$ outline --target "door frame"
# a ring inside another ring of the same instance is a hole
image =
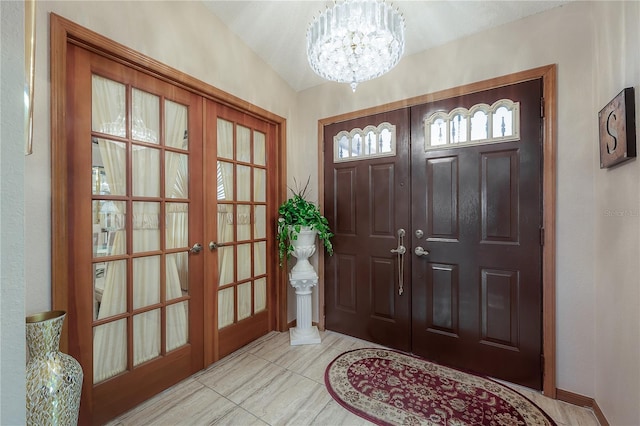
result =
[[[324,126],[347,120],[432,102],[536,79],[542,79],[543,88],[542,111],[543,128],[542,137],[542,172],[543,210],[542,285],[543,291],[542,310],[543,395],[556,399],[556,231],[556,161],[557,151],[556,147],[557,127],[557,64],[552,64],[473,83],[374,107],[318,120],[318,166],[319,200],[324,198]],[[318,273],[320,278],[318,287],[320,316],[318,326],[324,331],[325,323],[324,253],[319,251]]]
[[[51,90],[50,94],[51,146],[51,223],[56,225],[52,229],[51,263],[52,309],[67,310],[69,296],[66,284],[73,273],[70,263],[69,249],[71,242],[67,225],[69,193],[66,187],[69,161],[67,157],[68,145],[66,134],[67,80],[67,44],[71,43],[204,97],[239,110],[273,124],[275,128],[275,143],[277,147],[275,170],[277,194],[276,206],[286,199],[286,119],[234,96],[79,25],[54,13],[50,13],[50,66]],[[287,326],[287,288],[286,275],[279,267],[274,267],[275,297],[273,304],[275,311],[274,330],[285,331]],[[211,343],[216,330],[205,328],[204,365],[208,365],[215,361]],[[206,323],[214,324],[214,303],[205,303],[204,318]],[[70,343],[79,344],[79,342],[69,342],[67,328],[65,324],[60,341],[61,350],[67,352]],[[214,300],[214,289],[205,287],[204,300]]]

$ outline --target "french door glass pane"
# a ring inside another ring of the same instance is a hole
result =
[[[93,200],[92,205],[93,229],[93,257],[120,255],[126,254],[126,203],[121,201],[99,200]]]
[[[217,178],[217,199],[224,201],[230,201],[234,200],[234,184],[235,180],[233,170],[233,165],[234,164],[222,161],[218,161]]]
[[[122,84],[102,77],[94,74],[92,77],[92,94],[100,93],[100,96],[92,96],[92,131],[98,132],[120,137],[126,137],[126,127],[125,123],[126,111],[126,86]]]
[[[251,201],[251,167],[238,165],[237,168],[237,201]]]
[[[102,262],[94,263],[93,271],[94,271],[93,285],[94,289],[94,319],[102,319],[124,313],[127,311],[126,260],[118,260],[116,261]],[[103,301],[111,301],[111,303],[103,303]]]
[[[133,88],[132,91],[132,109],[131,132],[131,138],[135,140],[150,143],[159,143],[159,97],[155,95]]]
[[[258,276],[261,275],[266,274],[266,241],[254,243],[254,276]]]
[[[148,256],[133,259],[133,307],[136,309],[150,305],[155,304],[160,302],[160,256]]]
[[[154,202],[133,202],[133,253],[160,250],[160,231],[159,227],[160,203]]]
[[[188,111],[186,106],[167,100],[165,100],[165,144],[170,147],[186,150],[188,149]]]
[[[218,292],[218,328],[222,328],[227,326],[233,324],[234,320],[234,287],[228,287],[230,288],[223,289]]]
[[[138,365],[142,363],[150,360],[159,356],[160,352],[161,331],[160,324],[160,309],[154,310],[138,314],[133,317],[134,334],[134,365]]]
[[[188,222],[189,216],[188,214],[189,204],[185,203],[165,203],[165,212],[166,218],[165,222],[166,226],[166,239],[165,244],[167,249],[172,249],[186,247],[188,246]]]
[[[248,163],[251,162],[251,132],[249,128],[242,126],[238,125],[236,129],[237,134],[236,138],[236,160],[239,161]]]
[[[93,357],[93,384],[103,381],[126,371],[127,367],[127,335],[126,331],[127,319],[121,319],[116,321],[96,326],[93,331],[94,344]],[[101,350],[101,348],[108,348],[108,350]]]
[[[266,202],[266,170],[262,169],[254,168],[254,201],[259,202]]]
[[[165,196],[168,198],[188,198],[188,176],[189,172],[188,167],[188,155],[171,152],[165,152]]]
[[[251,277],[251,244],[242,244],[238,246],[238,260],[237,264],[238,274],[237,280],[241,281]]]
[[[187,252],[182,252],[178,253],[168,254],[166,257],[166,286],[165,290],[166,294],[166,299],[169,301],[189,294],[188,267],[188,256]]]
[[[92,149],[92,193],[95,195],[113,195],[122,196],[126,195],[126,157],[127,149],[125,143],[99,138],[93,138]]]
[[[255,208],[254,218],[255,224],[255,231],[254,229],[255,234],[254,238],[258,239],[262,238],[266,238],[266,206],[262,205],[256,205]]]
[[[254,281],[254,309],[255,313],[259,312],[266,309],[266,278],[261,278]]]
[[[132,195],[139,197],[160,197],[160,150],[148,147],[133,145],[132,154],[132,180],[133,188]]]
[[[220,286],[228,284],[234,282],[234,247],[221,247],[217,249],[218,257],[218,264],[219,272],[218,270],[219,282]]]
[[[167,332],[166,351],[170,351],[188,343],[188,324],[187,320],[189,315],[189,306],[187,301],[183,301],[166,307],[166,328]]]
[[[265,154],[265,149],[266,143],[265,138],[265,134],[254,130],[254,159],[253,163],[258,165],[262,165],[262,166],[266,165]]]
[[[222,243],[228,243],[234,241],[234,205],[230,204],[218,204],[218,241]]]
[[[237,205],[237,238],[239,241],[243,240],[247,240],[251,239],[251,205]]]
[[[218,157],[229,159],[233,159],[234,152],[233,133],[233,123],[223,119],[218,118],[217,123],[217,153]]]
[[[237,321],[247,318],[252,315],[252,307],[251,309],[252,299],[251,288],[252,282],[247,282],[242,284],[238,285],[238,299],[237,306],[238,316]]]

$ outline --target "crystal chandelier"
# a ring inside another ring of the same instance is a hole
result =
[[[349,83],[354,93],[358,83],[381,76],[393,68],[399,61],[404,51],[404,33],[405,25],[404,18],[399,12],[383,1],[379,0],[344,0],[327,9],[314,20],[307,31],[307,56],[312,69],[321,77],[336,82]]]

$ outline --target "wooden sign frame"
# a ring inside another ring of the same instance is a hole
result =
[[[611,167],[626,161],[636,156],[635,100],[634,87],[624,89],[605,106],[599,113],[599,131],[600,169]]]

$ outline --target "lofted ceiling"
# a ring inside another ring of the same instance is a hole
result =
[[[299,1],[291,0],[285,1],[203,0],[204,4],[227,25],[230,30],[234,33],[280,75],[294,90],[300,91],[325,82],[311,70],[306,58],[306,31],[313,18],[319,15],[322,10],[333,5],[334,1]],[[459,0],[397,0],[390,3],[401,11],[405,18],[406,25],[405,40],[405,56],[420,52],[472,34],[565,4],[568,1],[552,0],[539,1],[511,0],[492,1],[486,0],[463,1]]]

